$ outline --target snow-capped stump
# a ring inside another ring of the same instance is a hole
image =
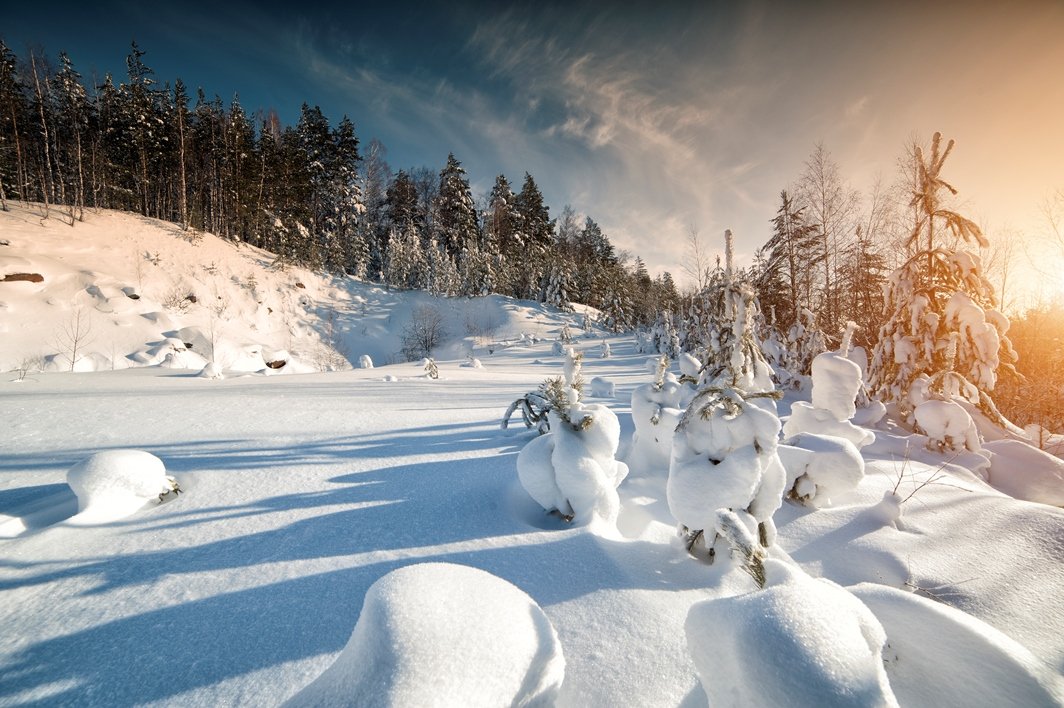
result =
[[[151,502],[159,502],[181,491],[175,479],[167,475],[163,462],[156,456],[142,450],[110,450],[95,453],[71,468],[67,473],[67,482],[77,496],[79,513],[70,522],[100,523],[120,519],[132,514]]]
[[[842,438],[802,432],[779,446],[779,455],[787,474],[785,488],[788,498],[817,507],[830,505],[832,500],[855,489],[864,476],[865,468],[864,460],[856,446],[848,440]]]
[[[283,349],[273,350],[263,349],[262,356],[266,367],[270,369],[277,370],[284,368],[288,363],[291,358],[289,352]]]
[[[529,495],[547,511],[556,511],[564,518],[582,524],[603,523],[609,528],[615,525],[620,506],[616,489],[628,473],[627,465],[615,459],[620,437],[620,424],[615,414],[603,405],[580,403],[580,356],[569,349],[563,377],[547,380],[544,395],[549,403],[549,432],[526,445],[518,455],[517,466],[519,480]]]
[[[691,606],[685,624],[686,641],[700,681],[712,706],[898,706],[883,665],[883,652],[887,637],[882,626],[870,610],[844,588],[824,579],[813,579],[797,568],[771,558],[765,562],[767,588],[747,594],[704,601]]]
[[[915,706],[1041,706],[1064,705],[1064,685],[1059,674],[1051,670],[1025,647],[988,624],[957,609],[912,593],[879,584],[863,583],[846,589],[873,613],[886,632],[887,644],[884,650],[885,668],[891,687],[901,704]]]
[[[555,630],[536,602],[514,585],[480,569],[445,563],[427,563],[403,567],[382,577],[369,588],[353,634],[336,660],[321,676],[293,697],[286,706],[370,706],[420,708],[424,706],[553,706],[564,677],[564,657]]]

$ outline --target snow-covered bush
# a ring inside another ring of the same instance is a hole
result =
[[[152,501],[158,502],[171,493],[179,493],[180,489],[174,478],[167,475],[162,460],[148,452],[139,450],[107,450],[92,455],[73,466],[67,473],[67,482],[77,497],[79,513],[74,520],[94,523],[99,523],[121,519],[134,513]]]
[[[688,551],[713,561],[721,529],[717,527],[720,509],[747,512],[756,524],[761,545],[770,546],[776,537],[772,516],[782,503],[785,474],[776,449],[781,423],[775,411],[776,392],[772,380],[772,374],[754,334],[758,305],[750,286],[732,277],[730,230],[726,234],[727,263],[719,337],[725,348],[713,354],[714,360],[724,362],[716,369],[701,367],[701,388],[687,406],[674,433],[666,495],[671,513],[679,522]]]
[[[929,437],[928,446],[942,451],[961,452],[966,449],[972,452],[982,452],[982,447],[978,431],[972,417],[961,405],[954,401],[930,399],[922,402],[915,406],[913,413],[917,428]]]
[[[599,376],[591,379],[591,395],[595,397],[612,398],[615,396],[615,383]]]
[[[668,372],[668,357],[663,355],[657,359],[654,382],[640,385],[633,391],[631,403],[633,422],[635,429],[627,461],[631,468],[640,472],[668,469],[674,434],[683,412],[682,400],[686,389],[694,392],[693,386],[681,384],[674,375]]]
[[[974,254],[941,246],[943,230],[964,241],[986,248],[988,242],[974,222],[944,207],[939,193],[943,188],[955,195],[957,190],[940,177],[940,171],[954,144],[953,140],[940,152],[941,134],[935,133],[928,159],[918,147],[916,154],[917,179],[911,204],[918,218],[907,242],[909,257],[888,279],[885,290],[889,321],[881,327],[870,370],[870,387],[883,401],[897,405],[898,413],[911,425],[914,421],[910,393],[913,383],[925,375],[930,381],[930,397],[945,400],[958,396],[977,406],[1001,427],[1012,427],[998,411],[989,395],[995,386],[999,369],[1014,371],[1015,353],[1007,337],[1008,320],[997,310],[993,287],[983,274],[980,259]]]
[[[843,339],[843,348],[837,352],[824,352],[814,358],[811,365],[811,379],[812,383],[811,402],[797,401],[792,406],[790,417],[783,427],[783,435],[786,440],[804,433],[835,436],[846,440],[860,448],[874,441],[874,434],[849,422],[856,412],[856,399],[863,386],[861,367],[849,358],[848,351],[853,329],[849,327]]]
[[[811,433],[800,433],[779,446],[779,455],[787,474],[785,488],[789,498],[818,507],[830,505],[832,499],[855,489],[864,476],[866,464],[858,449],[850,440],[830,435],[819,435]]]
[[[543,390],[550,404],[548,415],[550,432],[528,443],[518,455],[517,468],[520,482],[529,495],[547,511],[556,511],[564,518],[581,524],[604,523],[610,526],[614,525],[620,508],[616,489],[628,472],[627,466],[614,458],[619,444],[620,425],[616,415],[603,405],[581,403],[580,355],[568,349],[564,377],[548,380]]]
[[[199,373],[199,377],[214,380],[219,380],[224,379],[224,374],[222,368],[213,361],[207,363]]]
[[[685,625],[686,641],[700,681],[712,706],[897,706],[883,663],[883,649],[888,639],[882,626],[869,609],[849,592],[828,580],[811,578],[799,569],[775,560],[767,560],[767,588],[747,594],[699,602],[690,608]]]
[[[359,367],[365,369],[370,369],[375,368],[371,356],[364,354],[359,357]]]
[[[288,701],[287,706],[360,706],[409,707],[453,705],[470,706],[553,706],[563,680],[565,665],[560,644],[551,622],[533,599],[514,585],[480,569],[448,563],[427,563],[408,566],[388,573],[370,586],[351,637],[333,664],[313,682]]]
[[[608,341],[603,340],[600,347],[600,358],[610,358],[612,354],[610,345]]]

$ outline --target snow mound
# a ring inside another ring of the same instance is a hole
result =
[[[778,447],[781,460],[787,472],[786,489],[791,497],[818,507],[830,505],[833,499],[856,489],[864,475],[865,464],[860,452],[852,442],[843,438],[807,433],[801,433]]]
[[[783,426],[783,436],[787,439],[804,432],[826,435],[847,439],[857,447],[861,448],[874,442],[876,436],[873,432],[858,426],[848,420],[838,420],[831,411],[813,406],[810,402],[797,401],[792,404],[790,416]]]
[[[79,514],[70,519],[71,523],[101,523],[124,518],[134,513],[151,501],[158,501],[161,496],[176,490],[175,482],[166,475],[165,466],[159,458],[147,452],[138,450],[109,450],[96,453],[75,465],[67,473],[67,482],[77,496]]]
[[[769,585],[763,590],[743,595],[698,602],[690,609],[685,625],[688,645],[700,680],[712,706],[898,706],[883,666],[884,629],[866,606],[843,588],[827,580],[811,578],[800,570],[776,560],[767,560],[766,569]]]
[[[362,610],[350,639],[333,664],[323,674],[285,704],[291,706],[484,706],[552,706],[564,677],[564,660],[555,630],[536,602],[514,585],[480,569],[447,563],[426,563],[403,567],[380,578],[367,591]]]
[[[989,485],[1015,498],[1064,508],[1064,461],[1029,444],[1014,440],[1000,440],[983,443],[983,449],[990,452]]]
[[[890,684],[902,705],[942,706],[1013,705],[1036,706],[1061,705],[1064,701],[1064,688],[1060,679],[1021,645],[991,626],[959,610],[914,594],[878,584],[866,583],[848,588],[881,622],[888,639],[884,654]]]

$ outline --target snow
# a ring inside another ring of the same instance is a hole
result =
[[[983,443],[983,449],[991,454],[988,481],[991,486],[1015,498],[1064,508],[1064,461],[1025,442],[1005,439]]]
[[[446,300],[270,266],[269,255],[204,236],[194,245],[177,229],[142,218],[103,212],[74,227],[42,221],[16,204],[0,218],[4,257],[22,258],[19,269],[43,273],[44,283],[0,283],[0,369],[11,370],[47,354],[73,303],[85,301],[97,334],[84,352],[95,373],[11,371],[0,383],[0,705],[279,705],[319,679],[343,654],[371,586],[394,571],[436,562],[478,568],[527,594],[554,626],[566,663],[557,706],[709,706],[699,673],[753,690],[770,652],[732,674],[698,668],[684,631],[692,607],[813,584],[812,595],[795,606],[822,610],[825,596],[852,610],[839,585],[866,604],[886,632],[885,672],[900,703],[908,705],[946,705],[939,692],[963,682],[968,705],[1059,705],[1064,658],[1064,509],[1007,496],[1009,482],[1042,495],[1052,490],[1060,464],[1021,447],[984,442],[989,485],[979,471],[982,455],[928,450],[925,439],[884,420],[861,451],[866,473],[849,492],[832,494],[830,507],[781,501],[786,480],[781,466],[766,591],[729,563],[699,564],[677,542],[666,465],[631,475],[618,485],[616,527],[570,524],[544,512],[517,479],[519,451],[544,438],[522,426],[498,427],[507,405],[562,369],[550,340],[574,316],[532,303],[496,298]],[[184,493],[157,504],[157,495],[121,520],[77,526],[78,498],[66,481],[67,470],[97,452],[150,452],[178,479]],[[617,418],[617,458],[630,460],[638,389],[654,377],[629,336],[608,336],[612,357],[599,359],[600,334],[579,341],[584,377],[613,381],[617,396],[595,402]],[[434,354],[442,378],[430,381],[416,365],[395,360],[404,323],[419,304],[439,308],[449,332]],[[224,379],[200,379],[198,370],[121,364],[171,337],[225,369]],[[873,650],[848,630],[819,650],[819,626],[802,620],[783,646],[836,661],[840,645],[867,657]],[[261,352],[283,349],[317,373],[264,375]],[[734,645],[743,640],[733,617],[703,624],[699,636]],[[203,296],[183,310],[162,305],[172,278]],[[376,370],[330,364],[327,356],[373,356]],[[479,590],[446,615],[464,623],[487,590]],[[774,562],[797,565],[810,578],[773,579]],[[212,285],[230,304],[211,323]],[[837,675],[856,687],[857,668],[868,665],[855,661]],[[97,310],[89,285],[97,286],[113,312]],[[531,634],[498,632],[499,641],[529,642]],[[907,601],[934,596],[937,614]],[[244,284],[253,273],[262,307]],[[472,351],[484,367],[463,367]],[[824,626],[840,632],[841,614]],[[247,368],[230,365],[247,351]],[[441,620],[428,601],[419,610]],[[158,251],[160,267],[143,257]],[[883,601],[863,590],[871,582]],[[863,438],[873,432],[850,422]],[[140,300],[119,293],[131,286]]]
[[[71,467],[67,474],[67,482],[78,499],[78,514],[70,519],[68,523],[79,524],[103,523],[121,519],[133,514],[151,501],[161,501],[162,496],[174,492],[175,484],[167,477],[164,463],[153,454],[139,450],[107,450],[95,453]]]
[[[287,706],[428,706],[432,705],[495,706],[553,706],[564,677],[564,660],[556,632],[538,604],[519,588],[483,570],[449,563],[421,563],[390,571],[368,589],[354,632],[333,664],[318,678],[289,701]]]
[[[1064,704],[1064,684],[1059,676],[1024,647],[1006,635],[972,616],[924,596],[872,583],[864,583],[848,589],[879,619],[887,635],[887,645],[883,655],[891,687],[902,705],[1000,705],[1048,706]],[[940,657],[955,657],[954,661],[941,662]]]
[[[799,569],[773,559],[766,562],[767,585],[764,590],[697,603],[691,609],[684,628],[700,680],[712,706],[898,706],[883,666],[883,648],[887,638],[883,628],[869,609],[846,590],[827,580],[811,578]]]

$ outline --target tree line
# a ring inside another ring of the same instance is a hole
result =
[[[302,105],[296,126],[284,126],[274,110],[249,115],[235,96],[228,105],[198,89],[194,99],[181,79],[161,85],[135,42],[127,58],[124,81],[106,74],[99,86],[87,85],[67,54],[60,52],[57,65],[33,52],[22,61],[0,40],[0,209],[10,199],[39,202],[74,225],[88,209],[123,209],[275,252],[282,263],[292,263],[380,282],[392,287],[425,289],[437,294],[472,296],[498,293],[569,308],[575,300],[602,310],[602,323],[618,332],[652,321],[660,299],[677,300],[676,287],[668,273],[653,280],[640,259],[616,251],[599,225],[588,216],[581,222],[569,206],[554,219],[534,178],[527,172],[518,190],[501,174],[488,195],[476,203],[462,164],[452,153],[438,172],[425,167],[392,171],[381,143],[373,139],[364,153],[350,117],[332,125],[318,106]]]

